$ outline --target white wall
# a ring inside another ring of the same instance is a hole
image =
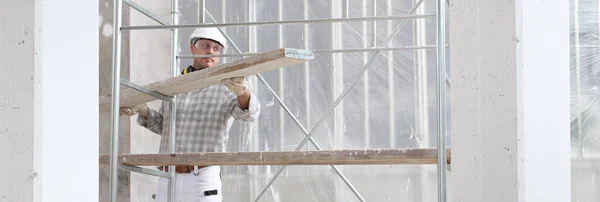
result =
[[[40,34],[41,51],[36,59],[35,71],[41,71],[41,85],[35,91],[41,91],[41,100],[36,96],[36,102],[42,104],[34,106],[36,121],[36,140],[41,140],[41,149],[34,155],[41,156],[42,164],[39,173],[42,180],[42,201],[97,201],[98,197],[98,137],[98,73],[97,69],[98,59],[98,34],[97,30],[98,16],[98,1],[89,1],[69,0],[67,1],[52,1],[36,2],[42,6],[42,13],[36,12],[42,18],[36,18],[36,28],[42,31],[35,34]]]
[[[520,180],[525,194],[519,198],[527,202],[540,201],[571,201],[570,188],[571,183],[570,176],[570,107],[569,28],[569,1],[523,0],[517,7],[523,20],[517,22],[517,35],[524,43],[519,43],[521,52],[516,68],[522,68],[520,86],[522,100],[517,100],[521,103],[522,127],[521,143],[523,147],[523,176]]]
[[[452,201],[478,202],[483,201],[497,202],[512,201],[530,202],[545,201],[570,201],[569,128],[569,56],[568,39],[569,21],[568,2],[534,0],[530,1],[495,1],[477,0],[473,1],[457,1],[452,4],[450,12],[450,65],[452,85],[451,99],[452,135]]]
[[[1,181],[1,201],[97,201],[98,197],[98,91],[98,33],[96,29],[98,20],[98,2],[70,0],[71,1],[13,1],[3,3],[0,21],[0,33],[8,38],[2,40],[1,69],[2,98],[0,112],[3,129],[1,145],[2,150]]]

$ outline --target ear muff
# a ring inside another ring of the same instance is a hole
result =
[[[189,66],[183,70],[182,73],[183,74],[185,74],[193,72],[193,67],[191,66]]]

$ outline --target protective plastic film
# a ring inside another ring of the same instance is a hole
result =
[[[253,124],[235,123],[231,130],[227,151],[274,151],[351,149],[434,148],[436,144],[435,77],[435,50],[432,46],[428,49],[385,51],[377,54],[373,51],[367,52],[335,53],[317,52],[316,58],[309,62],[261,74],[264,81],[255,76],[250,77],[253,92],[261,102],[260,120]],[[436,201],[436,165],[376,165],[326,166],[242,166],[223,166],[224,192],[225,201],[400,201]],[[223,28],[236,47],[230,45],[226,53],[237,53],[236,46],[242,52],[264,52],[283,47],[316,50],[343,50],[381,47],[389,39],[390,43],[386,47],[435,45],[435,18],[422,19],[331,23],[229,27]],[[220,1],[206,1],[205,23],[232,23],[236,22],[293,20],[402,15],[409,14],[416,2],[412,0],[391,1],[295,0],[268,1],[258,0],[226,0]],[[199,22],[197,1],[180,0],[181,24],[194,24]],[[181,55],[189,55],[187,39],[192,30],[183,28],[180,32]],[[434,1],[424,1],[414,13],[433,13],[435,8]],[[335,102],[349,87],[346,97],[332,110]],[[299,145],[309,133],[312,138],[304,145]],[[191,60],[183,59],[180,67],[189,65]],[[230,62],[239,58],[232,57],[225,60]],[[392,36],[393,31],[399,27],[400,31]],[[282,99],[282,106],[273,93]],[[372,57],[372,64],[366,65]],[[367,68],[365,73],[361,74],[363,68]]]
[[[600,66],[599,11],[600,9],[598,1],[590,0],[571,0],[570,13],[571,11],[571,68],[571,148],[572,160],[571,164],[572,172],[571,178],[572,201],[581,202],[585,202],[600,201],[600,186],[596,179],[600,173],[600,88]]]

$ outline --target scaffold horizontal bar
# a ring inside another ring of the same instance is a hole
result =
[[[410,50],[425,49],[434,49],[436,45],[427,45],[425,46],[407,46],[401,47],[379,48],[369,48],[347,49],[341,49],[319,50],[311,50],[315,54],[319,54],[340,53],[344,53],[363,52],[386,51]],[[243,57],[255,55],[260,53],[242,53],[240,54],[223,54],[207,55],[203,54],[191,55],[181,55],[177,57],[180,59],[203,58],[206,57]]]
[[[250,26],[279,25],[300,24],[325,23],[340,22],[365,21],[392,20],[412,19],[425,18],[433,18],[435,14],[406,14],[408,15],[388,16],[366,17],[338,18],[319,19],[301,20],[275,21],[257,22],[248,22],[230,23],[208,24],[200,24],[178,25],[141,26],[124,26],[120,29],[125,30],[139,30],[162,29],[176,29],[195,28],[220,27],[227,27]]]

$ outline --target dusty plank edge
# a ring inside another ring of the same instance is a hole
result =
[[[437,164],[437,149],[368,149],[366,150],[333,150],[311,151],[291,151],[269,152],[230,152],[208,153],[162,154],[125,154],[119,155],[120,162],[126,165],[137,166],[181,165],[187,165],[191,164],[200,165],[333,165],[356,165],[361,164],[366,165],[389,164]],[[109,155],[101,155],[99,161],[101,166],[109,164]],[[448,153],[448,164],[450,161],[450,156]]]

